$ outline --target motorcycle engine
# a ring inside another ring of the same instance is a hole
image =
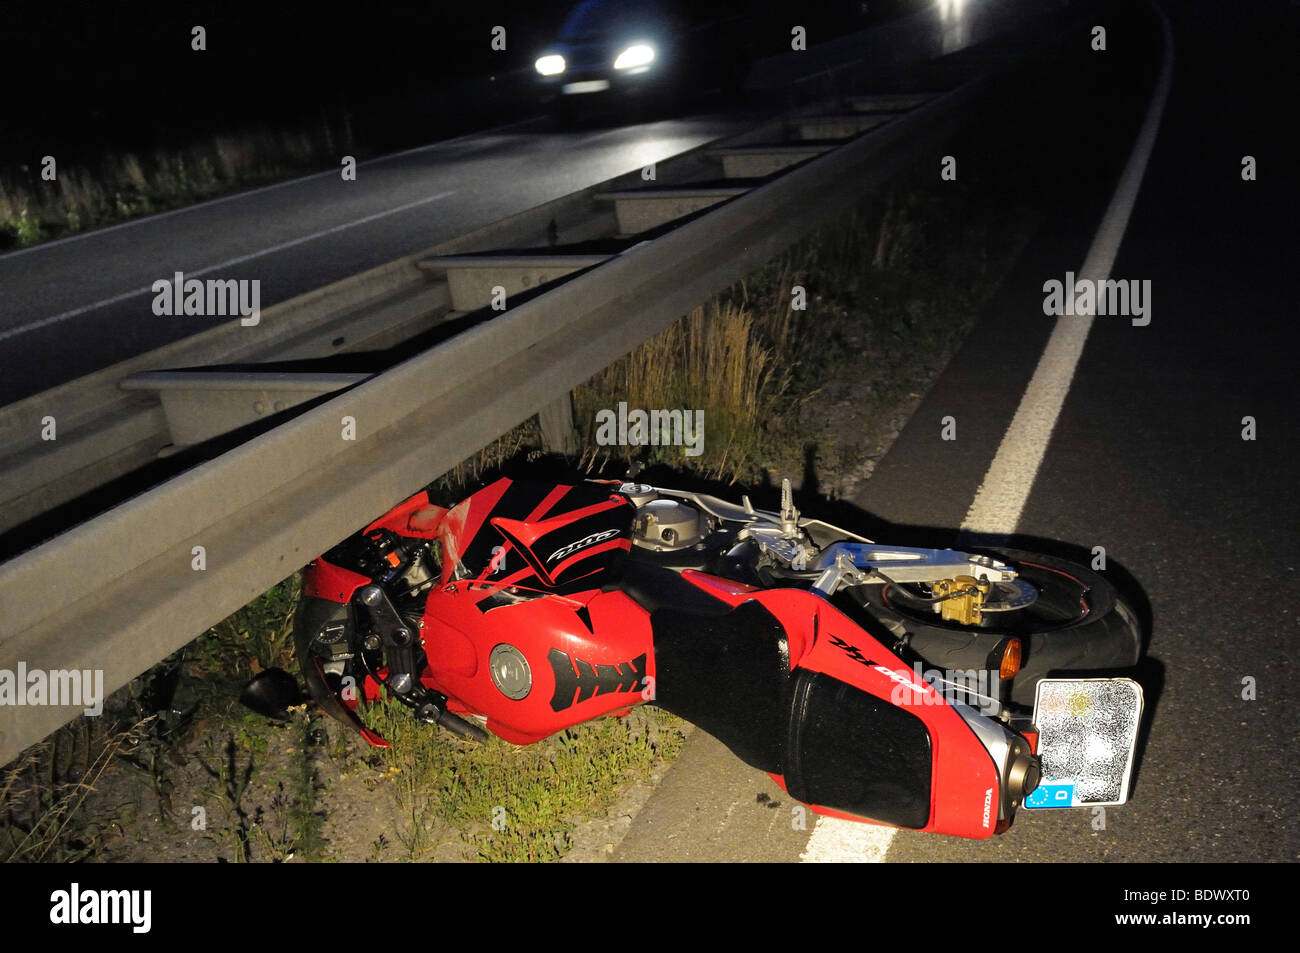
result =
[[[689,548],[703,541],[711,529],[708,519],[698,510],[679,500],[659,497],[657,493],[645,492],[650,487],[637,487],[641,493],[630,492],[625,487],[623,492],[633,498],[637,508],[632,530],[632,543],[645,549],[658,552],[673,552]]]

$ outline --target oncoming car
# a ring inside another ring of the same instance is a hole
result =
[[[751,46],[743,18],[738,15],[710,12],[705,5],[680,6],[664,0],[584,0],[572,8],[558,31],[556,40],[543,49],[533,63],[544,101],[559,115],[566,118],[587,107],[615,106],[628,100],[665,102],[669,98],[719,87],[737,88],[748,66]]]

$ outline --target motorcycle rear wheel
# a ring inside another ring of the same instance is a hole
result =
[[[1135,613],[1101,575],[1077,564],[1041,554],[1011,549],[986,551],[1009,565],[1038,591],[1036,600],[1023,608],[986,614],[981,626],[971,626],[942,620],[932,607],[906,588],[886,584],[859,587],[852,592],[857,603],[895,634],[905,638],[907,647],[932,667],[946,670],[997,669],[1001,651],[1009,637],[1019,637],[1022,645],[1022,666],[1012,681],[1010,698],[1015,705],[1032,706],[1038,680],[1050,674],[1093,673],[1128,668],[1138,663],[1142,650],[1142,632]]]

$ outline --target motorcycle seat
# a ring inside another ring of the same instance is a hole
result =
[[[758,601],[751,600],[721,613],[700,613],[677,605],[658,608],[651,615],[656,665],[656,704],[685,718],[721,740],[743,761],[766,772],[782,773],[786,732],[790,716],[789,682],[791,676],[787,636],[778,619]]]

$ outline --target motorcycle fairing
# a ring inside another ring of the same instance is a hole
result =
[[[922,723],[931,741],[930,817],[921,829],[966,837],[989,837],[996,833],[1001,786],[996,764],[964,718],[897,656],[833,606],[805,590],[779,589],[754,594],[754,598],[771,608],[788,631],[805,631],[808,649],[797,657],[797,668],[833,678]],[[915,757],[921,741],[911,721],[892,715],[881,716],[879,729],[888,734],[901,771]],[[823,800],[823,792],[798,785],[789,793],[798,798],[802,792],[814,810],[824,809],[883,820],[879,814],[855,809],[847,803],[843,789],[831,801]],[[869,718],[852,726],[859,733],[878,731],[878,723]],[[863,713],[881,709],[858,698],[848,704]],[[806,735],[805,740],[825,749],[832,741],[821,740],[819,731]],[[861,801],[871,796],[870,789],[862,789]]]
[[[678,578],[731,608],[724,612],[659,606],[650,612],[657,669],[655,703],[710,732],[746,763],[769,773],[795,798],[824,813],[840,813],[902,827],[974,837],[989,837],[996,831],[1000,781],[993,760],[965,722],[930,686],[916,679],[901,660],[819,597],[799,590],[754,591],[703,573],[686,571]]]
[[[390,510],[365,528],[364,534],[370,534],[377,530],[386,529],[403,536],[430,539],[434,538],[439,525],[449,510],[431,503],[426,490],[421,490]]]
[[[442,546],[443,580],[470,579],[478,583],[507,583],[525,589],[561,590],[578,584],[589,589],[599,576],[614,573],[630,548],[630,529],[635,510],[630,500],[602,484],[559,485],[502,478],[443,513],[435,529]]]
[[[469,591],[430,601],[423,632],[429,664],[425,684],[448,696],[454,711],[486,715],[490,731],[515,744],[531,744],[577,723],[646,702],[658,676],[649,620],[643,609],[622,591],[586,590],[561,598],[537,598],[504,605],[485,614],[475,605],[480,593]],[[514,647],[527,661],[532,680],[528,694],[519,700],[506,699],[490,679],[479,674],[489,669],[491,650],[503,643]]]
[[[303,592],[305,597],[322,599],[334,603],[347,603],[352,597],[356,590],[370,582],[369,577],[336,565],[326,560],[322,559],[313,561],[305,575]]]
[[[553,589],[597,573],[614,573],[631,547],[629,532],[634,509],[626,498],[614,495],[588,506],[536,521],[524,521],[495,516],[489,522],[524,559],[546,588]]]

